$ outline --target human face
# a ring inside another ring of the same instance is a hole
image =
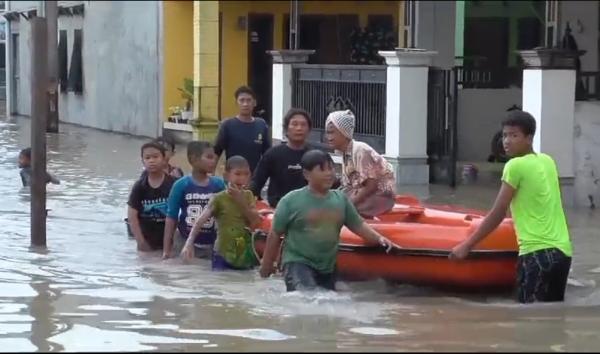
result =
[[[142,158],[143,164],[146,170],[150,173],[154,173],[162,170],[164,163],[164,156],[161,151],[153,147],[149,147],[144,149],[142,153]]]
[[[18,158],[18,164],[19,168],[24,168],[30,166],[31,162],[29,158],[23,154],[20,154]]]
[[[234,185],[239,188],[243,188],[247,186],[250,180],[251,174],[249,166],[241,167],[232,168],[231,170],[226,172],[226,178],[228,182]]]
[[[333,149],[341,151],[345,150],[348,144],[349,139],[344,136],[331,122],[326,127],[326,137],[329,144]]]
[[[190,164],[192,167],[193,171],[203,173],[214,173],[215,171],[218,160],[213,148],[206,148],[202,153],[202,155],[192,157]]]
[[[325,192],[329,190],[332,186],[334,182],[335,178],[335,171],[334,167],[332,163],[328,163],[323,166],[317,166],[310,171],[304,170],[304,176],[308,183],[311,188],[321,192]]]
[[[239,114],[242,116],[251,116],[255,107],[256,107],[256,100],[250,94],[246,93],[242,93],[240,94],[239,94],[236,100],[238,105],[239,110]]]
[[[292,116],[287,128],[287,136],[289,141],[302,144],[306,141],[308,134],[310,130],[306,117],[300,114]]]
[[[507,155],[512,157],[515,156],[521,156],[530,152],[532,148],[533,136],[531,135],[525,135],[520,127],[516,126],[503,126],[503,147]]]

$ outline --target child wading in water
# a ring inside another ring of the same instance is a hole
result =
[[[339,111],[330,113],[325,124],[328,141],[332,148],[341,152],[343,156],[342,175],[342,190],[346,193],[361,215],[365,217],[370,218],[383,214],[391,210],[395,203],[395,180],[392,167],[383,157],[367,144],[353,139],[355,123],[355,118],[351,110]]]
[[[503,143],[505,152],[512,157],[505,165],[502,177],[502,185],[492,209],[485,218],[478,229],[467,239],[452,250],[451,258],[462,259],[468,256],[470,250],[474,247],[497,227],[506,215],[507,209],[510,205],[519,245],[519,254],[517,276],[517,300],[522,303],[563,301],[571,262],[572,250],[567,223],[562,206],[557,167],[552,158],[546,154],[533,152],[533,139],[536,128],[536,121],[529,113],[515,110],[510,112],[507,119],[503,122]]]
[[[335,272],[338,247],[341,227],[345,225],[353,232],[370,243],[379,244],[389,251],[393,245],[390,240],[380,235],[364,222],[346,195],[342,191],[330,189],[334,181],[335,173],[331,155],[319,150],[310,150],[302,157],[301,164],[309,186],[290,192],[281,199],[275,212],[271,232],[268,237],[260,270],[261,277],[267,277],[275,271],[274,261],[280,237],[285,235],[282,259],[283,273],[287,291],[310,290],[319,287],[335,291],[336,276]]]
[[[175,154],[175,144],[172,140],[165,137],[158,137],[155,141],[160,144],[164,147],[166,152],[165,161],[165,172],[176,179],[183,177],[184,173],[182,169],[178,167],[171,164],[170,162],[172,158]]]
[[[128,218],[132,232],[137,242],[137,249],[140,251],[149,251],[163,249],[163,239],[165,224],[165,219],[167,212],[167,199],[175,180],[163,171],[165,156],[165,151],[164,147],[154,142],[144,144],[141,148],[141,155],[143,164],[145,169],[145,173],[133,186],[129,197],[128,206]]]
[[[169,258],[174,253],[178,253],[188,237],[191,230],[213,196],[226,188],[224,182],[221,178],[208,175],[214,173],[218,159],[210,143],[193,141],[187,145],[187,156],[192,169],[192,174],[178,179],[173,186],[168,201],[168,212],[165,225],[163,258]],[[197,249],[196,256],[207,258],[211,256],[216,234],[214,219],[210,218],[201,227],[201,236],[195,245]],[[173,253],[173,240],[176,222],[178,226],[179,234],[175,241],[177,250]]]
[[[20,171],[20,176],[22,181],[23,187],[27,187],[31,185],[31,176],[32,172],[31,161],[31,148],[26,148],[21,150],[19,154],[18,162],[18,166],[21,170]],[[61,183],[57,178],[50,174],[51,173],[46,172],[46,183],[59,184]]]
[[[251,173],[247,160],[240,156],[232,156],[226,162],[225,177],[228,182],[228,188],[214,196],[196,222],[184,247],[182,253],[185,258],[190,259],[194,258],[194,251],[193,244],[203,224],[212,217],[216,218],[218,230],[212,258],[212,270],[235,269],[248,269],[258,264],[253,249],[249,228],[255,227],[261,220],[255,208],[255,198],[252,192],[244,189],[249,182]]]

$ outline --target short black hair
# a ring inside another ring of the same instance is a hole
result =
[[[247,160],[243,157],[239,155],[235,155],[227,159],[225,166],[225,171],[228,172],[232,170],[232,169],[243,168],[249,167],[249,164]]]
[[[164,157],[166,153],[166,150],[164,146],[154,141],[152,141],[142,145],[140,152],[141,156],[143,156],[144,150],[150,148],[158,149],[163,156]]]
[[[312,130],[312,120],[309,113],[306,111],[302,109],[298,108],[291,108],[286,114],[283,120],[283,124],[284,130],[285,132],[287,130],[291,120],[295,115],[302,115],[306,120],[310,131],[311,128]]]
[[[514,110],[507,113],[506,119],[502,123],[502,129],[506,126],[517,127],[527,136],[531,135],[532,137],[536,131],[536,122],[534,117],[529,113],[525,111],[518,110]]]
[[[236,100],[237,100],[240,95],[243,94],[247,94],[251,96],[252,96],[253,99],[256,99],[256,95],[252,88],[248,86],[241,86],[235,91],[234,96]]]
[[[169,137],[162,136],[157,138],[153,141],[155,142],[166,147],[166,148],[170,148],[170,150],[174,152],[175,150],[175,144],[172,138],[171,140]]]
[[[30,159],[31,159],[31,148],[29,147],[21,150],[19,155],[22,155]]]
[[[212,144],[210,142],[202,141],[190,141],[187,145],[187,153],[188,161],[191,162],[192,158],[195,157],[201,157],[205,150],[212,148]]]
[[[331,155],[327,153],[320,150],[314,150],[310,150],[305,153],[302,157],[300,163],[303,169],[307,171],[312,171],[315,167],[319,166],[323,169],[327,165],[331,166],[335,165],[331,156]]]

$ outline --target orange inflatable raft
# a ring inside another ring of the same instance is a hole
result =
[[[342,228],[337,262],[338,278],[345,280],[366,280],[380,278],[390,281],[421,285],[428,285],[468,289],[508,289],[514,285],[518,252],[516,237],[512,220],[507,218],[486,239],[479,243],[465,260],[451,260],[447,258],[453,247],[468,237],[483,220],[483,212],[450,211],[448,207],[424,206],[416,198],[408,196],[397,196],[394,208],[388,213],[367,222],[376,230],[397,245],[388,254],[381,246],[369,244],[346,228]],[[259,202],[257,206],[259,211],[263,216],[262,231],[269,232],[274,212],[265,204]],[[257,253],[261,258],[265,244],[265,235],[255,235],[254,246]]]

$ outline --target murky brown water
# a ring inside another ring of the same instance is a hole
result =
[[[466,350],[471,351],[591,351],[600,349],[600,292],[596,284],[600,281],[600,247],[600,212],[570,211],[569,218],[575,247],[574,264],[565,304],[522,306],[513,303],[511,297],[449,294],[430,289],[405,286],[390,287],[383,282],[341,283],[339,293],[286,294],[281,278],[261,280],[255,272],[211,273],[207,260],[184,266],[179,260],[161,261],[159,254],[139,255],[122,222],[129,188],[140,172],[139,151],[142,139],[62,125],[60,135],[48,135],[48,168],[62,180],[61,186],[48,186],[48,251],[29,249],[29,192],[21,187],[16,162],[18,151],[29,144],[29,121],[22,118],[17,125],[0,121],[0,223],[3,231],[0,246],[0,351],[140,351],[145,350],[211,351],[396,351]],[[434,201],[459,204],[469,207],[488,208],[496,191],[487,187],[461,187],[455,195],[443,187],[432,188]],[[183,150],[175,160],[184,165]]]

